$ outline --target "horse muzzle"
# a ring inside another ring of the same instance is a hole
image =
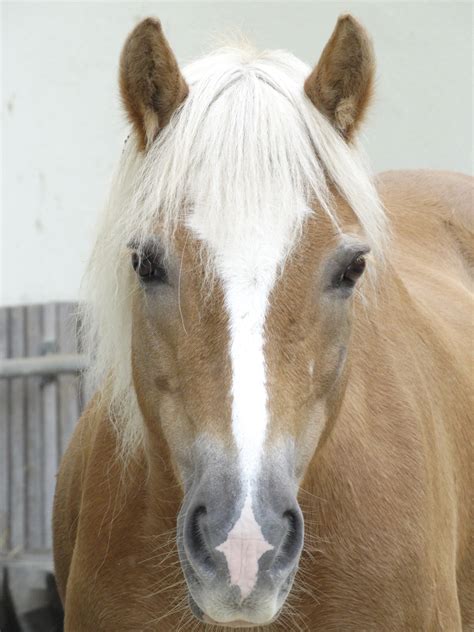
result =
[[[221,479],[220,487],[201,485],[189,494],[190,498],[183,505],[178,522],[178,545],[183,572],[189,589],[191,609],[200,621],[231,627],[249,627],[269,624],[276,618],[290,591],[297,568],[303,543],[303,517],[294,494],[285,492],[280,486],[272,489],[272,485],[260,485],[254,493],[238,491]]]

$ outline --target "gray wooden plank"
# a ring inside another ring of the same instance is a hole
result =
[[[23,378],[10,379],[10,472],[11,476],[10,493],[10,547],[12,551],[19,552],[23,551],[25,547],[25,499],[26,495],[25,448],[25,384]],[[10,311],[10,333],[11,339],[10,343],[11,357],[20,357],[24,355],[25,349],[25,326],[24,309],[20,307],[12,307]]]
[[[80,382],[81,386],[80,397],[80,407],[81,413],[85,409],[97,390],[96,384],[91,383],[90,379],[86,378],[82,375]]]
[[[16,377],[22,377],[26,378],[34,376],[42,376],[46,378],[60,374],[78,374],[86,367],[87,357],[77,354],[66,354],[48,353],[50,354],[34,357],[10,358],[4,360],[0,359],[0,378],[4,378],[8,379]]]
[[[80,414],[80,385],[81,377],[72,375],[59,375],[58,380],[59,402],[59,434],[58,457],[60,459],[68,444],[76,423]],[[63,303],[58,306],[58,335],[59,353],[78,353],[78,345],[76,332],[77,324],[77,304],[73,303]]]
[[[26,381],[26,410],[27,414],[26,423],[26,452],[27,466],[26,470],[27,492],[26,523],[26,533],[27,547],[29,551],[41,549],[44,541],[43,504],[44,504],[42,483],[43,477],[42,428],[42,379],[38,377],[29,377]],[[42,330],[42,307],[38,305],[31,305],[26,308],[26,356],[37,356],[41,354],[43,337]]]
[[[0,553],[6,552],[9,547],[9,497],[10,475],[9,430],[9,388],[8,381],[4,379],[0,379]],[[0,308],[0,358],[7,358],[9,353],[9,312],[7,308]]]
[[[43,551],[39,552],[27,552],[23,554],[19,554],[13,557],[8,557],[2,560],[2,566],[9,568],[32,568],[41,569],[49,571],[53,571],[54,566],[52,552],[50,551]],[[1,585],[0,587],[0,597],[1,595]]]
[[[91,384],[89,379],[86,379],[85,375],[83,374],[80,379],[80,390],[79,405],[81,413],[85,409],[88,403],[95,393],[96,389],[95,385]],[[84,344],[83,346],[81,336],[80,334],[82,325],[81,316],[78,305],[77,335],[78,350],[80,354],[85,354]]]
[[[53,503],[58,457],[58,417],[57,378],[44,382],[43,391],[43,459],[44,510],[43,518],[44,532],[43,545],[49,550],[52,546],[51,524]],[[57,304],[48,304],[43,307],[43,342],[57,343]]]

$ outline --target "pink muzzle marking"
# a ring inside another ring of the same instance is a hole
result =
[[[240,587],[242,600],[249,596],[256,584],[258,573],[258,562],[261,556],[266,552],[275,548],[267,542],[255,517],[252,509],[250,496],[247,496],[240,518],[229,533],[226,541],[215,549],[225,554],[230,576],[231,584]]]

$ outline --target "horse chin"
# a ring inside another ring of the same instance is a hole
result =
[[[205,614],[197,604],[192,597],[190,593],[188,593],[189,606],[191,609],[191,611],[196,618],[203,623],[207,623],[210,625],[218,625],[224,628],[254,628],[259,627],[257,624],[246,621],[231,621],[228,623],[221,623],[212,619]]]
[[[203,622],[213,625],[217,625],[221,627],[227,628],[240,629],[246,629],[253,628],[262,627],[263,624],[253,624],[248,622],[242,621],[235,621],[227,623],[220,623],[204,615]],[[271,624],[274,619],[273,619],[267,623],[263,625],[267,625]]]
[[[204,613],[193,598],[190,592],[188,592],[188,596],[189,606],[193,615],[201,622],[211,625],[219,626],[224,628],[243,629],[247,629],[265,626],[271,624],[278,618],[280,611],[270,620],[264,623],[260,623],[258,624],[242,620],[237,620],[226,622],[217,621]]]
[[[190,608],[192,613],[199,621],[210,625],[219,626],[224,628],[241,629],[248,629],[267,626],[272,624],[278,619],[281,609],[277,612],[277,614],[269,620],[263,623],[254,623],[242,620],[237,620],[226,622],[216,621],[203,612],[192,596],[190,592],[188,592],[188,599]]]

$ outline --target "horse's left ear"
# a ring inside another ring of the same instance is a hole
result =
[[[123,49],[120,62],[120,87],[123,104],[137,134],[141,148],[145,149],[154,139],[159,131],[167,124],[173,113],[188,94],[188,87],[181,73],[175,56],[163,33],[160,22],[152,18],[147,18],[138,24],[128,37]]]
[[[322,112],[347,140],[351,139],[355,131],[362,120],[371,97],[375,70],[375,59],[371,41],[365,29],[350,15],[344,15],[339,17],[335,30],[325,47],[317,65],[306,80],[304,88],[307,95],[318,110]]]

